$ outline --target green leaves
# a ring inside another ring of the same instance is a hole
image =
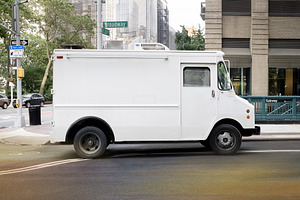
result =
[[[21,39],[29,39],[29,46],[25,46],[24,57],[22,60],[22,65],[25,70],[25,77],[23,80],[23,92],[45,92],[46,97],[51,97],[50,92],[52,85],[52,63],[51,56],[55,48],[61,48],[61,45],[65,44],[82,45],[88,48],[95,48],[90,41],[90,37],[94,36],[94,32],[96,25],[95,21],[91,19],[88,15],[84,16],[80,16],[76,14],[73,4],[65,0],[30,0],[29,3],[21,4],[20,7],[20,17]],[[1,27],[0,28],[0,75],[6,79],[12,76],[11,73],[12,72],[10,62],[8,55],[10,39],[14,39],[14,35],[8,31]],[[12,19],[12,4],[16,0],[0,0],[0,23],[11,29]]]
[[[190,36],[189,37],[188,32],[183,25],[182,27],[182,31],[181,32],[177,31],[175,34],[175,42],[177,46],[177,50],[205,50],[205,40],[202,34],[200,29],[199,29]]]
[[[39,4],[42,8],[42,13],[40,23],[41,32],[45,37],[47,41],[56,43],[60,45],[63,44],[75,44],[84,45],[90,42],[86,39],[94,34],[94,28],[96,27],[96,23],[88,16],[82,16],[76,15],[74,5],[64,0],[37,0]]]

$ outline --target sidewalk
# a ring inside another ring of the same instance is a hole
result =
[[[52,130],[50,123],[46,124],[32,126],[28,126],[18,129],[16,128],[0,129],[0,143],[4,144],[17,145],[32,146],[48,144],[49,140],[49,136]],[[255,141],[276,140],[300,140],[300,124],[288,124],[284,125],[282,124],[278,125],[272,124],[258,124],[261,128],[261,135],[257,135],[249,137],[244,137],[243,140],[246,141]]]
[[[21,128],[16,128],[0,129],[0,143],[5,144],[15,145],[28,146],[36,146],[43,145],[49,142],[50,138],[49,136],[52,130],[50,123],[46,124],[32,126],[28,126]]]
[[[243,140],[263,140],[261,141],[268,140],[300,140],[300,124],[259,124],[257,125],[261,127],[261,135],[254,135],[250,137],[244,137]]]

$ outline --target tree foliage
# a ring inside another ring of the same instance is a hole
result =
[[[53,52],[54,48],[59,48],[63,44],[74,44],[87,46],[92,47],[91,43],[86,39],[95,33],[94,32],[95,22],[88,16],[82,16],[76,15],[74,5],[64,0],[37,0],[37,4],[42,7],[42,14],[40,14],[37,21],[39,24],[40,32],[45,39],[46,45],[46,52],[48,61],[43,78],[41,84],[39,93],[43,94],[51,65],[52,63],[51,56]]]
[[[25,70],[25,77],[23,80],[23,93],[39,92],[45,95],[48,99],[51,97],[50,92],[52,85],[52,72],[51,68],[52,64],[51,56],[55,48],[60,48],[64,44],[84,45],[87,48],[94,48],[94,47],[89,40],[94,34],[94,29],[96,25],[95,21],[90,18],[90,16],[81,16],[77,15],[73,4],[65,0],[31,0],[27,3],[20,5],[21,31],[21,39],[29,39],[29,46],[25,46],[24,57],[22,60],[22,65]],[[12,75],[7,72],[11,71],[10,60],[8,56],[9,50],[9,41],[14,38],[13,34],[0,26],[0,77],[3,77],[8,80]],[[0,23],[11,29],[11,4],[15,2],[15,0],[0,0]],[[9,92],[8,87],[5,91]]]
[[[29,45],[25,47],[26,56],[22,59],[22,67],[24,68],[25,72],[25,76],[22,81],[23,93],[31,93],[35,92],[38,93],[40,88],[44,73],[46,64],[48,62],[47,53],[46,55],[45,39],[44,39],[37,35],[28,34],[26,35],[25,33],[24,37],[28,38],[29,42]],[[50,73],[49,77],[45,85],[45,91],[44,96],[45,94],[46,99],[51,99],[51,94],[50,92],[52,84],[52,74]]]
[[[189,37],[188,32],[183,25],[182,27],[182,31],[177,31],[175,34],[175,42],[177,46],[177,50],[205,50],[205,40],[200,29],[200,28],[190,36]]]
[[[7,92],[9,87],[8,80],[12,78],[13,74],[12,73],[11,65],[9,57],[9,53],[10,39],[14,39],[14,35],[9,31],[2,27],[0,27],[0,77],[3,77],[5,81],[0,83],[0,90],[5,89]],[[10,29],[12,29],[12,5],[14,4],[15,0],[0,0],[0,23]],[[22,29],[28,29],[30,26],[30,20],[32,17],[32,11],[27,7],[23,5],[20,5],[20,25]]]

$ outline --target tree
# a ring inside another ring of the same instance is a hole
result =
[[[180,33],[178,30],[175,34],[175,42],[177,46],[177,50],[205,50],[205,40],[200,29],[200,28],[195,32],[194,32],[192,36],[189,36],[187,31],[184,26],[180,26],[182,27],[182,31]]]
[[[30,41],[28,45],[28,46],[25,47],[24,57],[22,60],[22,67],[24,68],[25,72],[25,76],[22,81],[22,85],[23,93],[30,93],[34,92],[38,93],[40,88],[44,73],[46,64],[48,63],[48,59],[46,53],[46,46],[45,39],[40,37],[41,36],[31,34],[27,34],[23,36],[26,38]],[[52,84],[52,79],[51,75],[47,80],[45,87],[44,95],[47,100],[51,99],[51,92],[50,92]]]
[[[74,5],[64,0],[36,0],[37,5],[39,5],[42,9],[42,14],[38,15],[37,22],[39,24],[40,32],[45,39],[46,54],[48,60],[39,92],[43,94],[51,65],[52,63],[51,56],[55,48],[59,48],[63,44],[74,44],[83,45],[88,47],[92,47],[91,43],[86,39],[90,37],[94,34],[95,22],[88,16],[78,16],[75,12]]]
[[[10,75],[9,71],[10,67],[10,60],[8,59],[9,41],[11,37],[11,33],[2,27],[0,27],[0,42],[1,40],[0,47],[0,77],[4,77],[6,80]],[[0,14],[1,12],[0,19],[0,23],[6,27],[10,27],[11,23],[11,10],[12,12],[11,6],[12,0],[0,0]],[[0,90],[3,89],[8,89],[8,85],[7,82],[2,82],[0,79]]]

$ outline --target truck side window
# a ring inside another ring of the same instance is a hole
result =
[[[185,67],[183,73],[183,86],[186,87],[209,87],[210,85],[210,72],[209,68],[191,67]]]
[[[220,62],[218,65],[218,86],[220,90],[230,90],[231,88],[231,83],[228,71],[227,71],[226,67],[223,62]]]

